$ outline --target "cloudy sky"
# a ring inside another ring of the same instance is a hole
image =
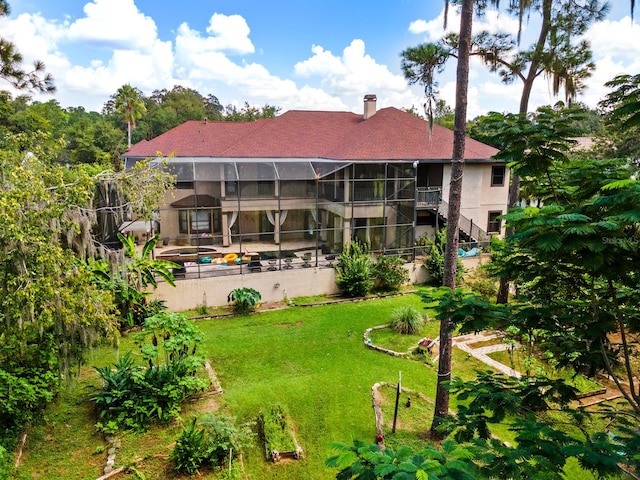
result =
[[[441,38],[443,31],[443,0],[329,0],[310,2],[295,0],[182,0],[178,2],[161,0],[9,0],[12,14],[0,20],[0,35],[15,42],[27,62],[40,58],[55,78],[57,89],[54,97],[62,107],[80,106],[97,111],[126,82],[149,95],[155,90],[181,85],[218,98],[222,104],[276,105],[284,111],[291,109],[361,111],[364,94],[376,93],[379,107],[417,107],[423,103],[421,86],[409,87],[400,70],[400,54],[405,48]],[[586,36],[591,43],[597,68],[581,101],[593,107],[608,92],[603,84],[619,73],[640,73],[640,20],[630,21],[629,0],[612,0],[607,20],[592,27]],[[477,61],[472,61],[469,94],[469,117],[492,111],[515,112],[518,108],[521,85],[504,86]],[[490,14],[474,21],[474,28],[515,32],[518,24],[505,15]],[[455,63],[452,59],[438,79],[441,98],[454,105]],[[529,108],[554,102],[547,79],[539,78]],[[527,45],[535,30],[534,21],[523,34],[523,45]],[[459,20],[452,8],[448,28],[458,28]]]

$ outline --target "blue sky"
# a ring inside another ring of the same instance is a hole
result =
[[[213,94],[224,104],[276,105],[285,110],[294,109],[362,111],[362,99],[365,94],[376,93],[379,107],[392,106],[406,108],[423,104],[421,87],[408,87],[400,69],[400,54],[403,49],[440,38],[443,33],[443,2],[439,0],[377,0],[363,1],[327,0],[319,2],[284,0],[265,1],[243,0],[183,0],[179,2],[159,0],[10,0],[11,15],[0,20],[1,35],[14,41],[28,62],[41,58],[55,78],[58,91],[54,96],[63,107],[82,106],[89,110],[98,110],[120,86],[128,82],[148,95],[155,90],[180,85],[195,89],[204,95]],[[640,66],[640,25],[629,20],[629,0],[611,0],[612,7],[606,21],[594,26],[587,34],[598,66],[581,100],[593,107],[606,93],[603,83],[620,73],[639,73]],[[476,60],[471,66],[469,117],[492,111],[517,111],[521,85],[504,86]],[[475,27],[514,32],[518,25],[505,15],[490,14],[474,23]],[[438,76],[440,96],[453,106],[455,62],[450,61],[444,74]],[[541,77],[532,96],[530,108],[554,102],[548,82]],[[450,30],[460,24],[453,8],[449,18]],[[536,32],[533,25],[524,31],[523,44]]]

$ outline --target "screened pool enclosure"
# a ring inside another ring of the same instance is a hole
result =
[[[212,246],[221,253],[254,251],[256,245],[273,253],[306,250],[316,252],[313,256],[339,254],[344,245],[354,240],[368,243],[372,251],[411,256],[413,251],[416,197],[416,182],[417,166],[410,162],[363,163],[325,160],[291,159],[222,159],[181,157],[169,159],[166,167],[176,178],[175,188],[166,199],[166,205],[160,209],[156,227],[166,245]]]

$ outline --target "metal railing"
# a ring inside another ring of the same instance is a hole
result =
[[[461,214],[460,216],[458,229],[476,241],[483,241],[490,238],[488,234],[470,219]],[[439,206],[436,209],[437,213],[447,220],[449,204],[445,201],[441,201]]]
[[[431,207],[438,207],[442,201],[442,187],[427,187],[425,188],[416,188],[416,207],[420,207],[424,208]]]

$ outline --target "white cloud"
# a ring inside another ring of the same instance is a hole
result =
[[[175,71],[177,76],[188,79],[200,92],[215,91],[219,96],[220,82],[226,86],[227,97],[221,99],[224,104],[242,105],[246,101],[260,105],[268,104],[290,108],[325,108],[329,105],[344,107],[343,103],[319,89],[308,86],[298,88],[293,80],[281,78],[270,73],[266,67],[257,63],[235,62],[225,54],[223,50],[245,53],[253,52],[253,46],[248,38],[249,28],[243,29],[242,25],[246,26],[246,22],[239,16],[214,15],[207,31],[220,33],[219,37],[204,36],[184,23],[178,29],[175,43],[176,61]],[[241,35],[230,35],[233,31]],[[215,28],[210,27],[215,24]]]
[[[170,42],[156,41],[148,53],[143,53],[134,51],[116,50],[107,64],[97,61],[93,62],[89,67],[75,66],[64,73],[63,77],[58,79],[58,83],[63,82],[66,88],[80,95],[91,95],[105,99],[103,102],[121,86],[128,83],[147,92],[163,88],[171,88],[175,82],[172,73],[173,55]]]
[[[36,59],[44,60],[48,71],[54,75],[58,91],[55,97],[63,107],[81,105],[97,111],[120,86],[128,82],[149,94],[154,90],[181,85],[195,89],[204,95],[214,93],[223,103],[263,105],[267,103],[287,109],[294,108],[362,111],[362,96],[369,92],[377,95],[379,108],[394,106],[399,108],[420,107],[423,102],[423,88],[419,84],[409,87],[400,72],[395,73],[368,52],[362,39],[355,39],[340,52],[325,49],[319,42],[311,46],[310,56],[291,63],[292,77],[286,78],[271,74],[269,66],[255,62],[256,48],[251,39],[249,26],[242,16],[213,13],[204,31],[195,30],[185,22],[176,29],[171,40],[161,42],[154,20],[140,11],[133,0],[85,0],[84,15],[74,19],[67,16],[64,21],[50,20],[37,13],[0,18],[0,30],[2,36],[16,43],[24,57],[25,68]],[[608,92],[602,85],[619,73],[637,73],[640,69],[640,25],[627,17],[617,21],[610,20],[594,25],[586,36],[591,42],[598,68],[587,82],[589,90],[581,100],[593,107]],[[468,112],[470,119],[489,110],[517,112],[522,86],[520,82],[506,86],[474,58],[471,64]],[[474,19],[474,30],[518,32],[517,19],[490,11],[484,17]],[[437,18],[416,20],[410,24],[409,31],[427,41],[437,41],[444,34],[442,9]],[[455,59],[451,59],[444,74],[437,76],[442,97],[453,107],[455,98]],[[530,109],[557,101],[550,93],[548,81],[539,77],[532,92]],[[524,25],[522,44],[526,46],[538,29],[532,16],[532,23]],[[448,30],[458,29],[459,16],[455,8],[449,8]],[[41,101],[52,97],[35,97]]]
[[[591,78],[586,80],[587,90],[580,100],[594,108],[611,90],[603,85],[619,74],[637,74],[640,70],[640,24],[633,22],[628,16],[617,20],[606,20],[593,25],[584,38],[590,42],[596,67]]]
[[[57,89],[55,97],[63,107],[81,105],[90,110],[100,110],[105,101],[123,84],[129,83],[146,91],[173,85],[175,81],[172,76],[173,55],[171,42],[163,42],[158,39],[154,21],[139,12],[132,0],[96,0],[84,6],[85,17],[72,21],[68,19],[61,23],[43,18],[40,14],[23,14],[15,19],[7,17],[0,19],[0,28],[6,38],[14,42],[23,54],[26,65],[38,59],[45,63],[47,71],[54,76]],[[94,56],[87,58],[85,66],[81,63],[73,64],[65,51],[80,57]],[[94,50],[95,45],[103,46],[108,56],[106,61],[95,57],[100,54]],[[37,100],[48,101],[51,96],[33,95]]]
[[[335,56],[328,50],[324,50],[322,46],[313,45],[311,50],[313,54],[309,59],[299,62],[294,65],[294,71],[297,76],[304,77],[310,77],[315,75],[319,76],[328,74],[331,75],[344,75],[346,70],[340,58]]]
[[[69,26],[67,35],[69,40],[73,42],[84,42],[108,48],[149,51],[153,48],[157,35],[157,28],[153,19],[141,13],[132,0],[96,0],[84,6],[85,17],[78,19]]]
[[[296,74],[305,77],[316,76],[320,78],[322,87],[331,94],[339,96],[351,96],[356,95],[361,96],[366,92],[373,92],[390,93],[396,91],[404,91],[408,88],[403,76],[391,74],[387,66],[379,64],[369,55],[365,53],[365,43],[359,39],[355,39],[343,51],[342,57],[338,57],[318,46],[314,46],[312,50],[312,57],[295,65],[294,70]]]
[[[436,42],[441,39],[444,33],[445,33],[443,19],[444,15],[442,11],[438,17],[428,21],[421,19],[411,22],[408,29],[410,33],[418,35],[424,34],[423,42]]]
[[[518,21],[505,13],[501,13],[494,9],[488,9],[482,17],[474,16],[473,23],[473,32],[487,31],[490,33],[502,32],[516,35],[518,30]],[[410,33],[418,35],[424,34],[423,42],[436,42],[440,40],[445,33],[444,24],[444,11],[443,9],[437,17],[428,21],[421,19],[411,22],[408,29]],[[460,15],[457,8],[449,8],[446,32],[458,31],[460,23]]]
[[[212,36],[207,38],[206,43],[206,48],[218,51],[224,50],[229,52],[242,54],[253,53],[255,49],[249,37],[250,30],[244,18],[239,15],[234,15],[228,16],[216,13],[211,17],[209,25],[206,30]]]

